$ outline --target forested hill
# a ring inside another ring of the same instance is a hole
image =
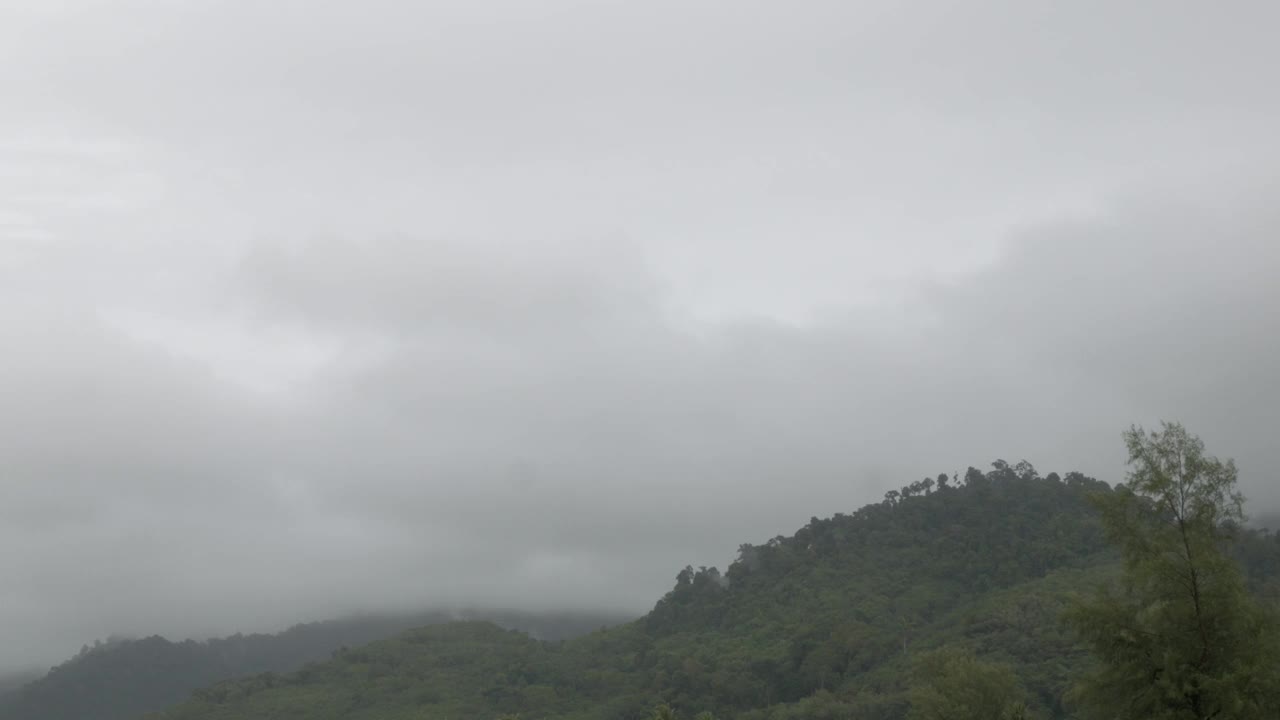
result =
[[[907,715],[908,693],[918,659],[944,644],[1011,667],[1010,690],[1026,697],[1028,717],[1065,718],[1063,698],[1070,677],[1087,663],[1086,654],[1059,621],[1068,596],[1116,575],[1120,567],[1086,496],[1113,491],[1105,484],[1077,473],[1042,477],[1029,465],[997,462],[989,473],[970,469],[963,478],[942,476],[914,483],[856,512],[812,521],[793,535],[739,548],[739,558],[726,570],[685,568],[651,613],[636,622],[563,643],[543,643],[485,624],[457,624],[421,629],[336,656],[291,675],[266,675],[201,690],[187,703],[154,716],[156,720],[245,720],[263,718],[404,720],[431,717],[496,718],[517,712],[521,718],[647,718],[657,704],[668,704],[686,718],[705,711],[721,718],[824,718],[897,719]],[[1254,587],[1262,588],[1280,566],[1280,544],[1269,533],[1245,532],[1238,541],[1237,556],[1246,560]]]
[[[138,639],[114,640],[85,647],[77,657],[51,669],[47,675],[0,695],[0,720],[132,720],[186,699],[193,690],[229,679],[263,673],[294,671],[308,662],[326,659],[342,647],[355,647],[417,627],[450,622],[463,618],[482,618],[548,640],[559,640],[583,634],[630,619],[615,615],[595,613],[535,613],[476,611],[439,611],[392,615],[374,615],[298,625],[278,634],[239,635],[202,642],[173,642],[157,636]]]
[[[40,678],[44,673],[34,670],[27,670],[25,671],[17,671],[0,675],[0,699],[6,694],[16,690]]]

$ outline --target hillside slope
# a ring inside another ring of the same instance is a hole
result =
[[[27,670],[23,671],[14,671],[0,675],[0,705],[4,702],[4,696],[19,689],[43,676],[42,672],[35,670]]]
[[[922,481],[888,494],[884,502],[822,520],[815,518],[792,536],[740,547],[739,557],[723,575],[713,568],[681,570],[671,591],[641,620],[563,643],[539,643],[488,625],[465,624],[423,629],[336,656],[292,675],[249,678],[202,690],[187,703],[152,716],[157,720],[248,720],[252,718],[352,718],[495,717],[516,712],[523,718],[642,718],[661,701],[688,715],[703,711],[746,720],[794,718],[902,719],[913,657],[944,644],[966,646],[983,657],[1012,664],[1038,717],[1066,717],[1062,696],[1070,678],[1088,659],[1057,620],[1069,596],[1114,576],[1117,566],[1086,497],[1111,488],[1079,473],[1041,478],[1030,465],[997,462],[987,474],[971,468],[965,477]],[[1261,590],[1280,568],[1280,544],[1268,532],[1243,534],[1238,554]]]
[[[579,635],[628,619],[604,614],[578,613],[459,612],[437,611],[412,614],[358,617],[299,625],[277,634],[238,635],[204,642],[172,642],[159,636],[111,642],[83,650],[79,656],[51,669],[48,674],[0,697],[0,720],[132,720],[186,699],[193,690],[233,678],[272,672],[289,672],[309,662],[327,659],[340,648],[359,646],[412,628],[451,622],[464,617],[481,617],[550,641]]]

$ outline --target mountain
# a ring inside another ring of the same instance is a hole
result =
[[[0,704],[3,704],[3,697],[7,694],[15,691],[28,684],[40,678],[44,674],[40,671],[32,669],[30,670],[10,672],[0,675]]]
[[[996,462],[989,473],[970,468],[965,477],[927,479],[887,494],[883,502],[810,523],[792,535],[740,547],[738,559],[725,571],[686,567],[648,615],[634,622],[563,642],[543,642],[484,623],[449,624],[413,630],[284,675],[270,674],[224,683],[197,692],[188,702],[152,716],[150,720],[351,719],[403,720],[436,717],[496,718],[518,712],[521,718],[610,719],[648,718],[656,704],[667,704],[686,717],[702,712],[744,720],[816,718],[903,719],[915,658],[937,647],[961,647],[1014,669],[1034,718],[1066,718],[1064,694],[1071,677],[1091,660],[1058,620],[1070,596],[1118,576],[1119,565],[1087,497],[1112,491],[1108,485],[1078,473],[1041,477],[1030,464]],[[1280,573],[1280,538],[1264,531],[1245,531],[1240,534],[1235,551],[1256,591],[1273,592]]]
[[[338,649],[363,645],[413,628],[478,617],[551,642],[573,637],[630,619],[601,613],[531,613],[469,610],[465,611],[439,611],[394,615],[374,615],[298,625],[278,634],[239,635],[202,642],[172,642],[158,636],[136,639],[114,639],[83,649],[79,656],[51,669],[43,678],[28,678],[23,686],[0,696],[0,720],[130,720],[187,699],[193,690],[236,677],[295,670],[309,662],[327,659]]]

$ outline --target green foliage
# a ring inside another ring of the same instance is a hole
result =
[[[651,720],[678,720],[678,715],[670,706],[664,703],[655,708],[651,716]]]
[[[237,677],[294,671],[309,662],[326,660],[339,648],[362,645],[422,625],[445,623],[456,617],[452,612],[438,611],[394,616],[371,616],[300,625],[278,634],[239,635],[202,642],[172,642],[157,636],[133,640],[113,640],[84,648],[79,656],[50,670],[48,674],[0,698],[0,720],[130,720],[185,700],[194,690]],[[583,634],[607,624],[617,624],[622,618],[590,614],[538,614],[492,611],[485,614],[501,624],[556,639]]]
[[[995,462],[987,473],[974,469],[908,485],[879,503],[809,523],[792,535],[740,546],[737,560],[727,569],[685,567],[649,614],[634,622],[562,642],[544,642],[478,622],[430,627],[347,651],[292,673],[250,677],[206,687],[187,702],[152,716],[153,720],[326,720],[420,720],[425,717],[497,718],[518,713],[525,720],[649,720],[658,712],[699,720],[715,717],[743,720],[904,720],[910,713],[922,719],[943,700],[1000,718],[1067,718],[1064,698],[1073,677],[1088,668],[1091,655],[1060,619],[1075,589],[1122,578],[1124,567],[1109,543],[1091,496],[1113,496],[1111,487],[1078,473],[1040,475],[1029,463]],[[1280,568],[1280,544],[1270,534],[1241,531],[1231,542],[1231,555],[1246,559],[1249,587],[1266,588]]]
[[[1080,601],[1066,617],[1098,657],[1098,667],[1082,681],[1076,693],[1085,712],[1098,718],[1144,720],[1238,720],[1275,716],[1280,709],[1280,678],[1278,674],[1277,629],[1270,612],[1246,591],[1246,581],[1229,548],[1243,518],[1242,499],[1237,490],[1235,464],[1205,455],[1203,443],[1178,424],[1164,424],[1160,430],[1149,433],[1135,427],[1125,433],[1132,468],[1127,485],[1096,498],[1108,535],[1122,549],[1124,574],[1119,588],[1105,588],[1093,599]]]
[[[968,651],[952,646],[920,655],[915,668],[916,684],[909,693],[911,706],[907,720],[1027,720],[1028,712],[1016,675],[1008,666],[982,661]]]
[[[815,518],[793,535],[739,548],[739,558],[726,570],[687,567],[677,574],[672,590],[640,621],[563,643],[521,643],[472,628],[447,642],[433,634],[431,642],[384,641],[288,676],[232,682],[201,692],[194,700],[156,717],[166,720],[235,720],[264,717],[328,717],[329,707],[345,708],[341,718],[395,720],[432,716],[494,717],[519,711],[526,720],[543,718],[647,720],[661,704],[688,718],[704,713],[747,720],[818,718],[901,720],[908,710],[911,667],[917,655],[949,643],[960,643],[1014,665],[1032,707],[1057,715],[1070,673],[1083,657],[1057,623],[1063,592],[1111,564],[1101,528],[1086,496],[1107,486],[1077,473],[1042,479],[1028,463],[997,463],[985,474],[975,469],[952,480],[913,483],[889,501],[825,519]]]

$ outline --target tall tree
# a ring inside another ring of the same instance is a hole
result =
[[[1096,498],[1108,536],[1121,550],[1125,569],[1119,589],[1103,589],[1093,599],[1077,602],[1066,618],[1096,654],[1097,669],[1081,681],[1074,694],[1088,716],[1118,720],[1238,720],[1280,716],[1276,625],[1270,613],[1247,594],[1241,572],[1226,552],[1225,544],[1243,519],[1243,499],[1236,487],[1236,465],[1206,454],[1203,443],[1179,424],[1162,423],[1160,430],[1149,432],[1134,426],[1124,433],[1131,468],[1126,484]]]

